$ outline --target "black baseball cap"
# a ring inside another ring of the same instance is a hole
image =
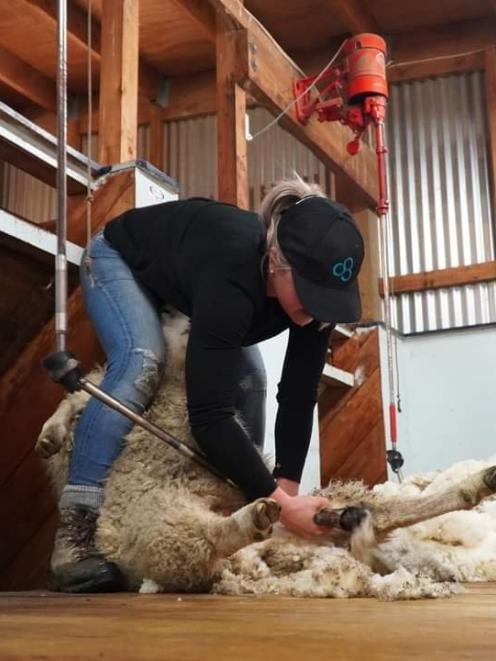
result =
[[[359,321],[361,314],[361,305],[358,285],[356,281],[364,256],[364,242],[356,223],[346,207],[323,197],[309,196],[301,200],[287,209],[282,215],[278,225],[277,236],[280,249],[291,267],[296,292],[306,312],[321,322],[345,323]]]

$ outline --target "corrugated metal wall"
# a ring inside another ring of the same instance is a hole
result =
[[[3,163],[1,168],[0,207],[20,217],[39,223],[56,219],[56,190],[43,182],[7,163]]]
[[[215,197],[217,193],[217,166],[216,123],[215,116],[200,119],[184,120],[167,123],[166,129],[166,172],[180,182],[182,198],[195,195]],[[251,208],[257,209],[265,193],[277,180],[292,175],[294,170],[306,180],[319,183],[329,194],[332,181],[330,174],[317,158],[291,135],[278,126],[274,126],[261,137],[248,143],[248,170]],[[274,117],[263,108],[249,110],[249,130],[252,135],[268,124]]]
[[[399,275],[478,263],[495,259],[494,222],[491,211],[488,161],[486,104],[483,71],[429,80],[392,85],[387,119],[390,160],[391,235],[390,240],[390,275]],[[393,317],[396,326],[404,333],[410,333],[496,322],[496,283],[489,283],[395,296]]]
[[[493,218],[491,212],[488,164],[486,103],[483,72],[475,72],[423,81],[393,85],[387,119],[390,160],[391,234],[390,239],[391,275],[399,275],[484,262],[495,258]],[[393,322],[404,334],[496,322],[496,282],[398,296],[393,299]],[[165,123],[164,170],[180,182],[182,197],[194,195],[215,197],[217,176],[215,116]],[[248,164],[251,207],[258,208],[262,196],[274,182],[297,171],[305,179],[319,182],[332,197],[334,184],[332,175],[307,148],[278,126],[274,126],[261,137],[248,144]],[[55,218],[55,191],[5,163],[0,206],[37,222]],[[253,135],[271,121],[272,117],[267,110],[260,108],[249,110],[250,131]],[[139,130],[139,158],[147,158],[149,147],[149,129],[143,126]]]

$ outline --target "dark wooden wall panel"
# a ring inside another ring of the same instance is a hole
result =
[[[0,376],[10,368],[30,342],[37,334],[42,326],[50,320],[53,315],[54,301],[54,257],[29,246],[21,241],[0,233]],[[68,290],[73,292],[77,281],[77,268],[69,264]]]
[[[33,448],[44,421],[50,416],[65,393],[62,387],[52,382],[41,365],[42,361],[54,348],[54,331],[52,319],[44,323],[49,301],[42,300],[38,306],[42,312],[24,340],[14,362],[0,377],[0,589],[16,590],[46,587],[46,574],[56,522],[55,502],[49,481]],[[104,358],[97,339],[85,312],[79,288],[75,288],[68,299],[68,328],[67,347],[80,359],[83,371],[87,371]],[[96,192],[93,207],[93,231],[104,225],[106,221],[132,206],[134,202],[134,176],[132,172],[124,172],[109,179],[105,185]],[[19,257],[16,279],[12,280],[12,287],[35,292],[50,272],[38,262]],[[71,218],[73,226],[71,239],[80,245],[84,244],[85,232],[85,212],[83,204],[73,206]],[[25,306],[17,320],[21,332],[22,324],[30,324],[30,308]],[[33,337],[27,342],[28,335]]]
[[[360,374],[360,383],[352,388],[335,390],[331,388],[324,390],[319,400],[320,451],[321,459],[321,485],[327,485],[331,479],[361,479],[370,486],[387,479],[383,414],[378,336],[378,331],[374,329],[366,333],[357,334],[348,340],[342,341],[333,349],[332,364],[347,371]]]

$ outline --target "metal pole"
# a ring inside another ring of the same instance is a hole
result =
[[[391,301],[389,283],[389,249],[388,232],[390,220],[389,215],[389,195],[385,157],[387,150],[385,144],[385,129],[383,121],[376,121],[376,151],[378,159],[379,193],[378,215],[379,215],[381,251],[381,265],[384,294],[384,317],[386,336],[389,406],[389,421],[391,449],[387,454],[389,463],[401,482],[403,478],[401,467],[403,463],[403,459],[397,448],[397,408],[395,398],[394,363],[392,336]]]
[[[67,0],[58,0],[57,30],[58,42],[57,97],[57,239],[57,252],[55,260],[55,325],[56,347],[57,351],[64,351],[66,347],[67,323],[67,269],[66,246],[67,224],[67,183],[66,179],[67,167]]]

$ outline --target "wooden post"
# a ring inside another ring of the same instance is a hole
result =
[[[362,321],[377,321],[382,320],[382,311],[379,287],[380,277],[380,254],[379,229],[378,224],[380,220],[377,215],[365,206],[363,199],[351,188],[343,176],[335,175],[335,196],[337,201],[345,205],[353,215],[359,227],[365,241],[365,256],[359,277],[359,284],[362,306]]]
[[[244,209],[249,208],[247,167],[247,150],[245,134],[246,93],[236,82],[235,70],[238,64],[237,54],[238,32],[228,28],[218,18],[217,27],[216,53],[217,87],[217,134],[218,156],[218,198],[223,201],[235,204]]]
[[[492,187],[493,213],[493,222],[496,221],[496,47],[492,46],[485,49],[485,73],[486,89],[489,142],[491,178],[490,179]]]
[[[148,159],[154,166],[163,171],[165,169],[164,158],[165,129],[161,114],[163,110],[157,106],[151,106],[150,109],[151,113],[150,128],[149,151]]]
[[[138,0],[103,0],[102,7],[101,57],[100,78],[99,137],[99,162],[103,164],[113,164],[135,159],[137,155],[138,72],[138,60],[139,56],[138,41],[139,16],[138,12],[139,4]]]
[[[379,243],[378,224],[380,221],[375,213],[367,209],[353,213],[353,215],[361,231],[365,244],[365,255],[363,264],[358,278],[362,307],[362,321],[372,322],[382,320],[382,312],[380,295],[379,290],[380,268],[379,255]]]

